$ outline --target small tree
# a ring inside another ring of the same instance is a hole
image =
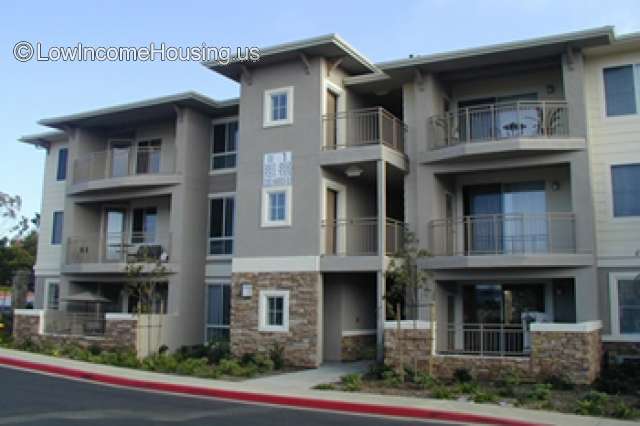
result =
[[[135,312],[141,314],[146,314],[153,313],[153,307],[158,283],[164,281],[168,273],[166,267],[162,264],[160,260],[151,258],[145,254],[142,258],[136,258],[134,262],[127,262],[126,269],[127,276],[126,289],[131,294],[135,294],[138,300]],[[149,264],[153,266],[149,270]]]
[[[403,347],[400,343],[400,321],[402,317],[402,306],[405,306],[405,313],[411,309],[415,320],[419,307],[419,294],[420,290],[426,291],[425,299],[431,301],[431,289],[429,285],[430,274],[418,267],[419,261],[431,255],[427,251],[419,247],[419,242],[412,232],[405,231],[401,247],[391,260],[386,275],[388,285],[385,296],[387,311],[395,316],[398,326],[397,330],[396,349],[400,358],[400,373],[402,381],[404,381]]]
[[[138,300],[135,309],[136,314],[153,314],[157,285],[161,282],[165,281],[168,274],[167,268],[162,263],[160,259],[153,258],[148,255],[148,250],[143,250],[143,256],[135,258],[134,262],[127,261],[126,269],[127,277],[126,288],[128,293],[136,295]],[[152,353],[151,334],[151,316],[147,316],[147,345],[146,354]],[[158,322],[158,335],[161,336],[162,321]],[[138,323],[139,329],[142,325]],[[153,348],[154,351],[158,348]]]

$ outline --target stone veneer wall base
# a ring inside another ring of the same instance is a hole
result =
[[[316,272],[261,272],[257,273],[232,273],[232,282],[230,333],[230,344],[232,353],[237,357],[249,353],[267,353],[277,345],[284,349],[285,362],[293,366],[313,368],[319,366],[321,361],[320,352],[320,330],[318,318],[320,297],[320,274]],[[289,330],[285,332],[267,332],[259,330],[258,309],[261,290],[289,290]],[[252,284],[252,297],[242,297],[240,291],[242,283]]]

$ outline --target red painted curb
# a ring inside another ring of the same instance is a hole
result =
[[[224,399],[304,408],[356,413],[421,419],[425,419],[504,426],[508,425],[519,426],[541,426],[544,424],[488,416],[430,409],[371,404],[275,395],[219,389],[206,388],[195,386],[156,382],[126,378],[39,363],[0,356],[0,364],[73,378],[126,387]]]

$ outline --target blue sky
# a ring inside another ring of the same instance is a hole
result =
[[[23,213],[29,216],[40,209],[44,152],[17,142],[19,136],[48,130],[36,124],[40,119],[189,90],[195,90],[217,99],[238,96],[237,85],[193,62],[97,63],[77,62],[17,62],[12,55],[13,46],[19,41],[41,42],[46,46],[72,46],[79,43],[96,46],[145,46],[152,42],[178,46],[265,46],[335,32],[375,62],[403,58],[411,54],[424,54],[554,34],[606,25],[614,25],[618,34],[640,30],[640,2],[636,0],[579,0],[575,1],[539,0],[516,1],[510,0],[352,1],[301,2],[297,1],[223,2],[180,0],[86,2],[88,1],[4,1],[0,8],[0,191],[21,195],[24,201]]]

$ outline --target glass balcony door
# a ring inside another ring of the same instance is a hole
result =
[[[105,211],[105,257],[107,261],[121,261],[124,257],[126,248],[125,245],[126,242],[124,233],[125,229],[126,211],[123,209],[111,209],[111,208]]]
[[[110,141],[109,160],[109,177],[122,177],[130,175],[130,161],[131,141]]]

